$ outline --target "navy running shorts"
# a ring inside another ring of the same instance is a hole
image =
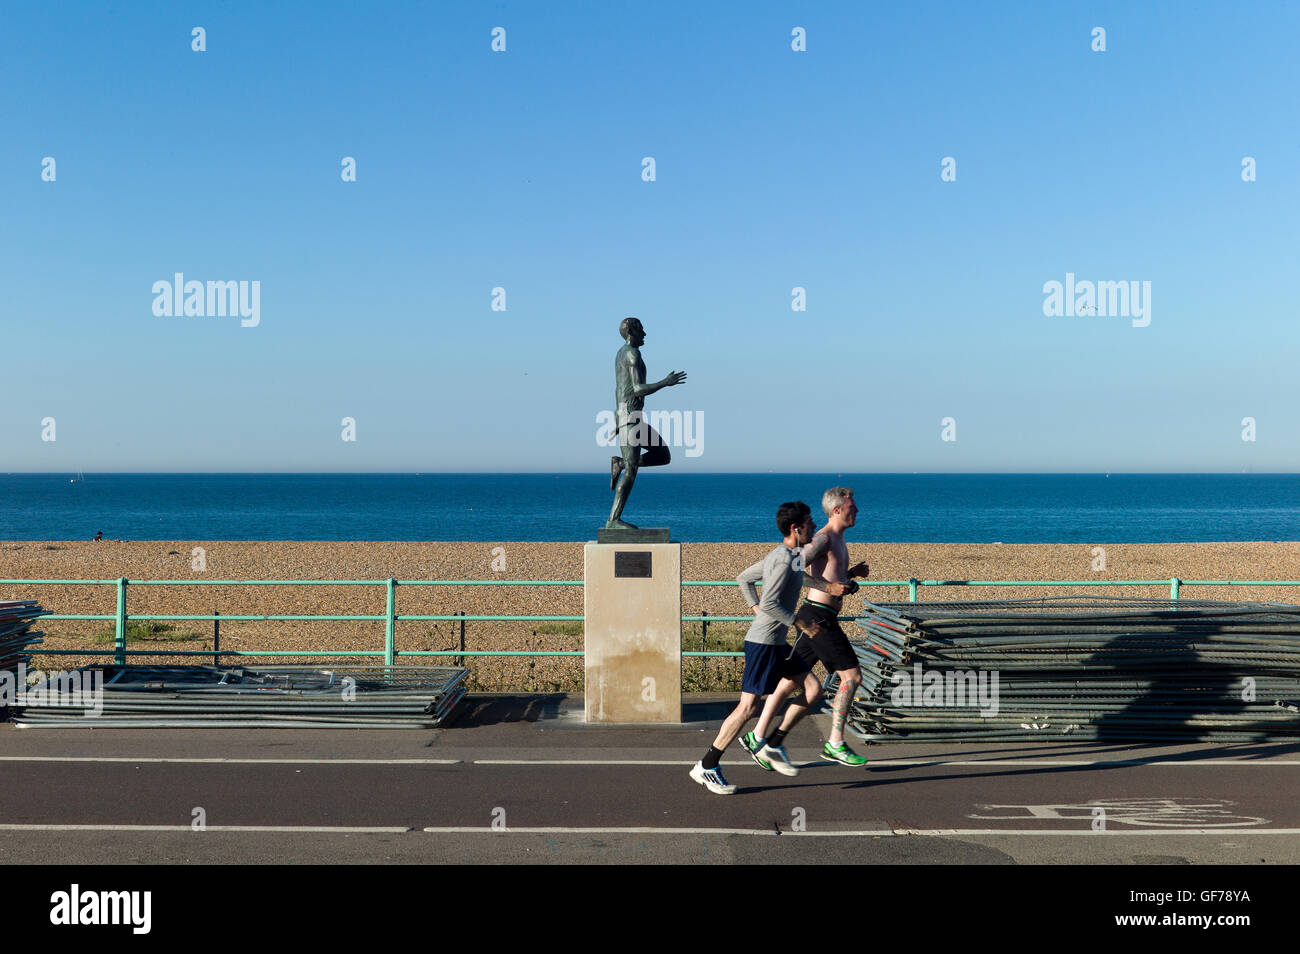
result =
[[[772,694],[783,677],[799,681],[810,669],[800,657],[793,653],[790,646],[784,641],[774,645],[744,641],[745,662],[742,683],[742,692],[762,696]]]

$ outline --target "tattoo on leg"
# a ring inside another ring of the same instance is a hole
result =
[[[856,687],[844,683],[837,693],[833,709],[832,729],[838,732],[843,729]]]

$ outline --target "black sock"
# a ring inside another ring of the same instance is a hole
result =
[[[701,761],[702,767],[707,770],[716,768],[719,764],[720,758],[722,757],[723,751],[711,746],[708,751]]]
[[[774,747],[780,746],[786,736],[786,731],[779,728],[771,733],[767,740],[767,744]]]

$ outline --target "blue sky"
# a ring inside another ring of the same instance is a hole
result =
[[[1262,471],[1300,470],[1295,282],[1300,172],[1298,4],[877,4],[558,4],[9,4],[0,11],[0,314],[7,371],[0,409],[0,471],[598,471],[608,466],[595,415],[611,406],[618,321],[627,314],[643,319],[650,378],[684,368],[688,382],[650,398],[647,407],[701,415],[701,454],[674,453],[673,471]],[[192,281],[260,281],[260,320],[155,316],[153,285],[179,272]],[[1127,317],[1045,317],[1043,284],[1077,280],[1151,282],[1150,325],[1136,328]],[[356,158],[356,182],[341,180],[342,157]],[[793,287],[806,288],[807,311],[791,311]],[[940,181],[943,157],[956,159],[956,181]],[[491,51],[493,27],[506,29],[506,52]],[[792,28],[806,29],[806,52],[791,50]],[[193,27],[206,29],[206,51],[191,50]],[[506,311],[492,311],[492,288],[506,289]],[[1257,181],[1241,181],[1245,156],[1256,160]],[[341,440],[343,417],[355,419],[356,441]],[[1242,441],[1244,417],[1256,419],[1256,441]],[[642,181],[644,156],[655,158],[655,182]],[[43,158],[55,158],[56,180],[42,181]],[[42,440],[44,418],[55,418],[56,441]],[[955,418],[955,441],[941,440],[945,417]]]

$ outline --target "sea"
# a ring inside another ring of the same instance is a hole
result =
[[[776,540],[775,511],[784,500],[805,500],[821,524],[821,493],[836,484],[853,488],[860,511],[854,537],[862,542],[1103,543],[1300,540],[1300,474],[672,474],[647,471],[640,474],[623,517],[641,527],[668,527],[674,541],[758,542]],[[62,474],[0,474],[0,540],[78,540],[103,532],[104,538],[129,540],[587,541],[607,519],[612,499],[606,474]]]

